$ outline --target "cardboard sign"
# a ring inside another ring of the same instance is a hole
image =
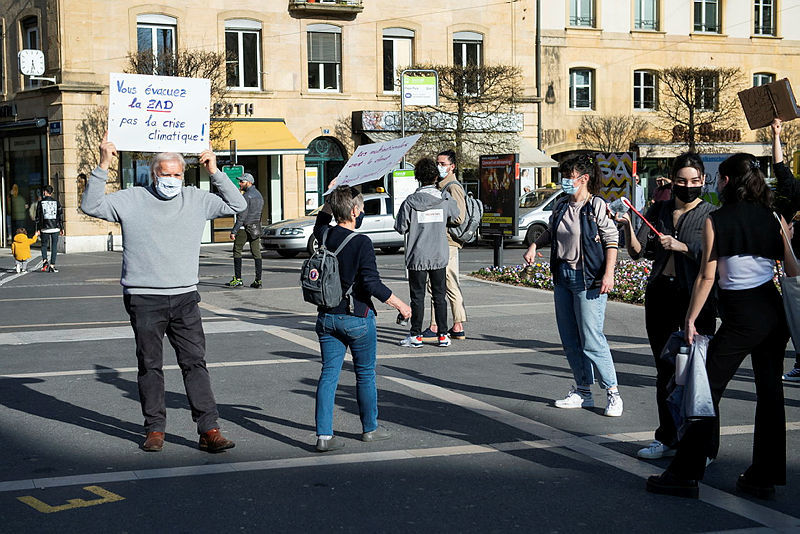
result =
[[[379,143],[368,144],[359,146],[353,155],[347,162],[336,178],[336,186],[346,185],[353,186],[382,177],[395,167],[421,136],[421,133],[412,136]],[[324,194],[326,195],[332,190],[330,189]]]
[[[800,117],[800,109],[797,105],[788,79],[784,78],[775,82],[751,88],[738,93],[741,104],[751,130],[769,126],[776,117],[785,122]]]
[[[110,73],[108,137],[120,151],[200,153],[209,148],[210,102],[210,81],[205,79],[130,74]]]

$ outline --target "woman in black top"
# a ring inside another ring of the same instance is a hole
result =
[[[368,236],[359,233],[349,241],[337,255],[343,298],[339,304],[331,308],[319,308],[316,329],[321,348],[322,368],[316,392],[316,451],[323,452],[344,448],[343,441],[333,435],[333,413],[336,390],[346,350],[350,348],[356,379],[356,395],[362,427],[361,441],[375,441],[387,439],[391,436],[386,428],[378,425],[377,391],[375,377],[377,340],[375,310],[371,300],[373,296],[395,308],[406,318],[411,317],[411,308],[381,282],[377,268],[373,244]],[[317,217],[314,232],[318,242],[322,242],[326,229],[325,244],[329,250],[334,250],[359,227],[364,215],[362,194],[348,186],[340,186],[329,193],[325,204]],[[333,217],[337,221],[337,226],[329,226]],[[345,294],[352,285],[352,295]]]
[[[699,198],[705,179],[704,164],[697,154],[688,151],[675,158],[670,176],[672,183],[672,199],[655,202],[644,215],[662,235],[658,236],[643,223],[634,235],[630,214],[617,218],[623,223],[629,255],[634,259],[644,258],[653,260],[645,295],[645,324],[657,372],[656,391],[659,425],[655,432],[655,440],[648,446],[637,451],[640,458],[651,459],[674,455],[678,439],[676,426],[667,405],[668,385],[675,370],[674,366],[660,356],[671,334],[682,328],[691,295],[691,289],[700,267],[702,248],[702,230],[706,217],[716,207]],[[712,298],[703,309],[696,322],[699,334],[713,335],[716,326],[714,302]]]
[[[663,474],[648,478],[647,489],[652,492],[696,498],[699,493],[697,481],[703,477],[709,448],[719,433],[719,402],[728,383],[734,376],[745,357],[750,353],[756,390],[756,408],[752,464],[737,480],[736,487],[740,491],[762,498],[774,495],[774,485],[784,485],[786,480],[785,421],[781,373],[788,332],[781,298],[773,281],[774,260],[785,260],[787,275],[797,276],[798,270],[788,245],[781,236],[781,225],[786,232],[786,224],[771,211],[772,194],[756,159],[752,155],[740,153],[730,157],[720,164],[718,186],[722,207],[710,214],[703,229],[703,254],[701,270],[694,287],[684,328],[687,342],[691,344],[697,331],[696,321],[716,279],[719,286],[718,297],[721,325],[708,347],[706,369],[717,416],[712,419],[699,419],[691,422],[680,442],[676,456]]]

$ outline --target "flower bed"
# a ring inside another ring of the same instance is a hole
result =
[[[553,283],[549,263],[545,262],[537,262],[529,267],[520,265],[500,267],[485,267],[471,274],[479,278],[515,285],[548,290],[553,290]],[[615,285],[608,297],[614,300],[636,304],[643,304],[647,278],[650,272],[651,261],[642,261],[622,260],[617,263],[615,271]]]

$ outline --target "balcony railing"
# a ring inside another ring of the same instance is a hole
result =
[[[289,11],[297,14],[320,15],[331,15],[335,16],[340,15],[349,16],[353,16],[363,11],[363,0],[289,0]]]

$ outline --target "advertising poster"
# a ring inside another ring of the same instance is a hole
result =
[[[319,207],[319,202],[318,200],[319,196],[317,192],[305,192],[305,207],[306,211],[311,211]]]
[[[633,199],[632,190],[634,167],[634,153],[625,152],[623,153],[608,153],[610,154],[597,153],[594,155],[601,173],[601,191],[599,195],[604,198],[606,202],[610,202],[624,196],[629,199]]]
[[[200,153],[209,148],[210,102],[210,81],[206,79],[131,74],[111,73],[109,89],[108,136],[119,151]]]
[[[481,234],[486,235],[512,235],[516,233],[518,223],[519,187],[519,154],[505,154],[503,155],[485,155],[480,157],[479,180],[479,197],[484,205],[484,212],[481,222]]]
[[[318,167],[314,166],[315,167],[305,167],[305,192],[317,192],[318,188]]]
[[[704,191],[701,198],[715,205],[719,205],[719,200],[717,190],[717,183],[719,176],[719,165],[733,154],[702,154],[701,159],[706,173]]]
[[[536,189],[536,169],[533,167],[520,167],[520,176],[519,183],[521,195],[523,195]]]

